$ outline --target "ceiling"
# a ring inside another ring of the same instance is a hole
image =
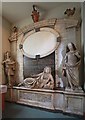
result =
[[[67,5],[66,6],[65,10],[69,5],[70,7],[72,3],[74,5],[72,6],[80,7],[80,3],[77,2],[77,5],[76,2],[72,2],[71,4],[68,2],[2,2],[2,16],[12,24],[16,23],[27,18],[30,19],[32,13],[33,7],[33,5],[36,5],[39,12],[40,12],[41,16],[45,16],[43,17],[47,16],[48,12],[56,8],[61,8],[57,10],[60,10],[59,14],[63,13],[64,9],[61,13],[61,9],[64,8],[61,6],[65,5],[63,6]],[[53,14],[57,14],[58,11],[55,11],[57,12]]]
[[[33,2],[35,3],[31,2],[5,2],[3,3],[2,4],[2,16],[6,19],[11,23],[14,23],[19,21],[28,17],[28,19],[31,15],[33,9],[32,6],[35,5],[36,5],[39,10],[40,13],[44,13],[43,12],[45,13],[53,9],[53,8],[61,6],[61,5],[65,3],[61,2],[60,3],[58,2],[54,3],[56,2],[53,3],[49,2],[50,3],[46,2]]]

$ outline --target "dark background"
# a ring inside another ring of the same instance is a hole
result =
[[[53,76],[54,80],[55,78],[55,52],[54,52],[49,55],[45,57],[41,58],[29,58],[24,55],[23,57],[24,59],[24,63],[23,67],[24,65],[23,69],[24,79],[33,75],[34,75],[38,74],[44,71],[42,70],[47,66],[51,67],[51,72]]]

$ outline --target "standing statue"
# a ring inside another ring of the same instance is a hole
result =
[[[65,62],[62,73],[64,74],[62,75],[66,77],[68,82],[68,86],[66,87],[70,87],[71,90],[75,90],[74,89],[79,87],[79,66],[81,61],[81,57],[79,51],[78,51],[73,43],[68,43],[67,47],[66,48],[66,54],[64,60],[64,64]]]
[[[12,86],[12,82],[14,81],[11,81],[13,76],[14,76],[15,72],[15,61],[13,60],[12,59],[10,55],[10,52],[7,51],[5,54],[5,55],[4,59],[2,63],[4,66],[4,70],[8,81],[8,85],[11,86]]]
[[[36,75],[34,75],[30,78],[27,78],[22,82],[17,85],[20,86],[24,85],[25,87],[32,88],[45,89],[53,89],[54,87],[54,81],[53,77],[51,73],[51,68],[47,66],[46,66],[43,71],[43,72]]]

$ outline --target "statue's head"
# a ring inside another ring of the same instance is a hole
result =
[[[47,66],[44,68],[44,73],[51,73],[51,68]]]
[[[76,49],[76,45],[75,47],[74,43],[71,42],[67,44],[66,49],[66,53],[72,50],[73,51],[77,50]]]
[[[18,31],[17,27],[15,26],[13,26],[12,31],[13,33],[14,31],[14,33]]]

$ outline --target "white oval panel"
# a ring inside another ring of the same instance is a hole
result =
[[[37,56],[35,55],[40,55],[40,57],[44,57],[50,54],[54,51],[57,46],[57,41],[56,43],[57,39],[57,36],[51,32],[47,31],[38,31],[40,32],[36,32],[30,35],[24,40],[23,45],[24,54],[29,57],[34,58]]]

